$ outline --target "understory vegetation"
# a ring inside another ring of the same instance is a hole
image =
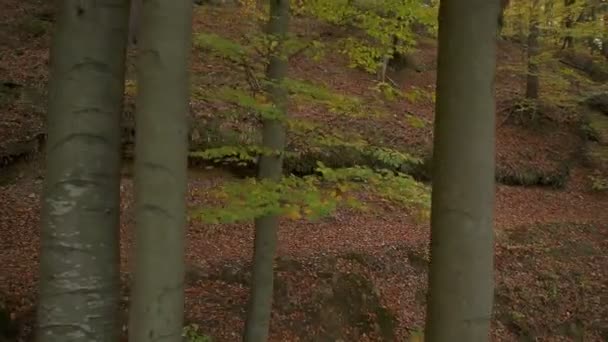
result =
[[[259,238],[260,217],[276,219],[276,257],[271,268],[272,307],[268,341],[423,341],[428,294],[430,219],[438,52],[437,31],[438,1],[340,1],[310,0],[292,1],[287,36],[265,34],[270,9],[254,0],[194,2],[189,66],[188,171],[185,195],[188,215],[185,233],[185,305],[183,335],[188,342],[239,341],[246,324],[254,278],[254,241]],[[511,0],[505,10],[497,44],[495,84],[496,124],[494,231],[495,283],[491,341],[608,341],[608,253],[608,75],[608,3],[604,1]],[[0,332],[0,341],[30,341],[34,335],[39,288],[40,224],[44,189],[50,45],[57,19],[54,5],[38,0],[7,0],[0,11]],[[123,108],[120,121],[121,168],[119,213],[120,217],[121,338],[126,339],[134,276],[137,176],[136,118],[140,97],[138,45],[127,49]],[[285,128],[284,150],[272,148],[266,135],[269,124],[278,122]],[[260,176],[261,166],[281,157],[280,175]],[[284,61],[286,70],[280,79],[270,72],[273,59]]]

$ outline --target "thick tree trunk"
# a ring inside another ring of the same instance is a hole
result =
[[[136,133],[134,175],[135,179],[136,237],[134,282],[131,293],[129,340],[134,342],[149,341],[182,341],[184,301],[184,257],[186,218],[187,164],[187,118],[189,110],[189,76],[188,65],[192,36],[192,0],[158,0],[143,2],[137,66],[138,94],[136,100]]]
[[[538,42],[540,31],[538,17],[538,0],[534,0],[532,12],[533,11],[530,22],[530,29],[527,41],[527,67],[526,90],[526,98],[532,100],[537,100],[539,96],[539,65],[537,59],[540,53],[540,47]]]
[[[64,0],[59,2],[58,13],[51,53],[51,65],[47,127],[48,131],[45,187],[41,223],[40,288],[37,318],[37,340],[43,342],[88,341],[117,341],[119,334],[118,310],[119,290],[119,247],[120,118],[123,104],[125,52],[129,6],[127,0],[89,1]]]
[[[433,342],[460,341],[488,341],[493,301],[493,224],[495,153],[495,114],[494,85],[496,50],[497,17],[499,13],[498,1],[476,0],[457,1],[441,1],[439,13],[439,30],[437,100],[434,139],[433,183],[431,225],[431,260],[429,280],[429,297],[427,315],[426,341]]]
[[[268,216],[255,219],[255,233],[252,284],[243,340],[247,342],[263,342],[268,340],[270,320],[272,305],[274,276],[273,268],[277,237],[278,217],[274,216]],[[289,0],[270,0],[270,16],[267,33],[278,40],[277,51],[270,57],[270,61],[267,71],[267,77],[272,83],[268,90],[270,98],[274,105],[286,115],[287,99],[287,93],[281,83],[287,73],[287,61],[282,50],[283,42],[287,34],[289,18]],[[270,155],[261,155],[258,170],[258,178],[280,181],[282,175],[283,153],[285,142],[285,129],[283,123],[279,120],[272,120],[266,119],[263,123],[263,146],[278,153]]]

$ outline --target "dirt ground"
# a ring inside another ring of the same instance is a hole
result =
[[[563,187],[497,185],[495,223],[496,249],[496,291],[492,341],[608,341],[608,210],[608,195],[591,191],[589,177],[591,171],[578,157],[585,142],[570,122],[525,129],[503,122],[505,109],[520,90],[523,80],[500,68],[497,79],[497,166],[507,174],[527,175],[532,171],[543,174],[565,173]],[[270,341],[403,341],[424,327],[429,228],[393,206],[377,202],[377,210],[365,213],[343,209],[317,222],[285,220],[280,227],[275,298]],[[208,225],[191,218],[188,229],[187,322],[196,324],[216,341],[239,341],[242,328],[249,283],[249,266],[253,239],[252,224]],[[37,154],[0,170],[4,176],[0,182],[0,293],[13,321],[17,322],[19,338],[25,341],[30,334],[35,302],[38,261],[40,196],[44,169],[41,156]],[[43,91],[47,78],[50,12],[40,1],[6,1],[0,14],[0,72],[3,82],[12,82]],[[431,126],[413,128],[398,119],[335,118],[318,108],[306,107],[296,110],[294,115],[364,132],[369,126],[393,146],[428,147],[432,139]],[[367,96],[374,77],[347,67],[340,56],[328,56],[321,64],[302,57],[292,62],[292,75],[319,82],[350,95]],[[35,112],[31,101],[15,101],[1,108],[0,144],[28,138],[42,127],[43,117]],[[236,22],[234,10],[200,8],[195,18],[195,32],[214,32],[236,38],[249,27],[236,25],[226,28],[224,22]],[[211,201],[206,190],[229,179],[230,175],[218,170],[190,170],[189,205],[193,209]],[[199,78],[194,87],[204,87],[208,81],[221,79],[229,84],[234,76],[228,66],[195,48],[193,52],[192,70]],[[132,243],[132,179],[125,177],[122,184],[122,253],[125,284],[129,277],[129,250]],[[434,70],[430,67],[422,72],[407,71],[393,77],[405,89],[415,87],[433,90]],[[427,120],[434,118],[432,101],[409,102],[404,100],[386,106],[391,110],[409,112]],[[499,64],[516,63],[522,55],[516,46],[501,41],[499,52]],[[425,65],[434,65],[434,44],[426,42],[419,55]],[[193,103],[194,110],[208,111],[204,103]],[[295,30],[305,30],[308,26],[301,24]]]

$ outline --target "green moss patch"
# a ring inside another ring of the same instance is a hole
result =
[[[534,132],[527,132],[521,127],[515,137],[511,135],[505,141],[499,141],[496,174],[497,182],[509,185],[563,187],[568,180],[571,168],[576,161],[576,152],[579,142],[575,134],[562,131]],[[432,156],[430,151],[417,147],[410,149],[404,146],[391,146],[391,148],[404,152],[409,152],[421,159],[422,163],[406,163],[397,167],[385,163],[355,148],[346,146],[331,146],[320,148],[312,148],[306,145],[306,140],[297,139],[288,143],[287,152],[296,152],[287,154],[284,160],[284,170],[285,174],[306,175],[314,173],[319,162],[333,168],[360,166],[389,169],[406,173],[421,181],[431,181]],[[259,143],[260,138],[254,124],[222,122],[216,120],[204,119],[193,126],[191,137],[191,151],[197,151],[224,146],[242,146]],[[230,157],[217,161],[218,164],[237,169],[247,170],[246,175],[255,175],[255,161],[239,162]],[[207,161],[199,161],[204,165],[209,165]]]
[[[515,151],[511,156],[504,160],[499,160],[496,171],[496,182],[509,185],[563,187],[566,183],[570,173],[570,169],[574,162],[573,156],[566,153],[554,153],[557,147],[549,146],[543,152],[543,146],[529,146]],[[320,151],[311,149],[306,146],[291,144],[287,150],[291,152],[299,151],[297,154],[288,154],[284,160],[284,170],[285,174],[306,175],[313,174],[319,162],[334,168],[361,166],[389,169],[406,173],[421,181],[431,181],[431,170],[432,158],[431,154],[419,156],[424,163],[407,163],[397,167],[385,163],[355,148],[340,146],[333,146],[324,148]],[[223,128],[218,124],[200,125],[191,140],[191,150],[196,151],[224,146],[236,146],[249,144],[258,139],[252,137],[253,129],[243,129]],[[255,172],[255,162],[238,162],[231,157],[216,161],[216,164],[248,172],[244,173],[252,176]],[[198,160],[201,165],[209,165],[208,161]],[[530,148],[539,148],[530,153]]]
[[[283,169],[286,174],[305,175],[314,174],[319,162],[329,167],[338,168],[360,166],[382,169],[389,169],[409,174],[419,180],[430,180],[430,157],[421,157],[423,164],[405,163],[397,167],[388,164],[362,151],[352,147],[338,146],[330,146],[319,149],[312,149],[303,142],[295,141],[286,146],[289,153],[285,156]],[[195,152],[225,146],[245,146],[259,142],[260,138],[254,127],[241,124],[237,127],[217,121],[205,121],[194,125],[190,135],[190,151]],[[255,168],[255,161],[246,161],[238,160],[237,154],[212,161],[207,161],[193,155],[191,159],[193,164],[207,165],[213,163],[227,167],[245,170],[249,170],[248,174],[252,173]]]

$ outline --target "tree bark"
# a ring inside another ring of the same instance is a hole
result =
[[[263,342],[268,340],[270,320],[272,305],[274,276],[273,268],[277,237],[278,221],[278,216],[267,216],[255,219],[255,235],[252,280],[252,284],[243,340],[247,342]],[[287,99],[287,92],[281,83],[287,73],[287,59],[283,54],[282,47],[287,33],[289,20],[289,0],[270,0],[270,15],[267,32],[278,41],[276,52],[271,55],[266,77],[272,82],[268,90],[271,100],[280,111],[286,115]],[[261,155],[258,167],[258,178],[280,182],[282,175],[283,154],[285,143],[285,129],[282,121],[265,119],[263,123],[263,146],[275,152],[271,155]]]
[[[538,14],[538,0],[533,0],[532,13],[530,21],[530,29],[527,41],[527,67],[526,90],[526,98],[532,100],[537,100],[539,96],[539,65],[537,59],[540,53],[540,48],[538,40],[540,32]]]
[[[123,103],[127,25],[129,8],[127,0],[85,1],[66,0],[58,2],[57,22],[52,43],[47,127],[48,137],[46,151],[46,175],[43,198],[41,222],[40,286],[36,338],[40,342],[89,341],[117,341],[119,336],[119,247],[120,121]]]
[[[574,25],[574,21],[573,14],[570,9],[571,7],[575,2],[575,0],[564,0],[564,4],[568,12],[565,19],[564,25],[565,27],[568,31],[572,29]],[[570,34],[572,33],[568,33],[564,39],[562,47],[562,49],[566,49],[573,48],[574,46],[574,37]]]
[[[602,43],[602,54],[608,61],[608,14],[604,14],[603,19],[604,24],[605,28]],[[607,8],[608,10],[608,5]]]
[[[504,26],[504,13],[509,5],[510,4],[510,0],[499,0],[500,6],[500,10],[498,18],[498,35],[500,36],[502,32],[502,30]]]
[[[187,164],[187,118],[189,111],[189,59],[192,37],[192,0],[158,0],[143,2],[137,66],[138,93],[136,100],[136,131],[134,173],[136,224],[135,267],[131,298],[129,330],[129,340],[134,342],[149,341],[182,341],[184,302],[184,257],[186,218]]]
[[[129,19],[129,34],[128,43],[136,46],[138,38],[140,29],[141,21],[141,13],[143,4],[143,0],[131,0],[130,14]]]
[[[498,1],[476,0],[441,1],[439,12],[439,45],[436,116],[434,136],[434,149],[431,230],[431,261],[429,279],[429,296],[425,337],[427,342],[464,341],[488,341],[493,301],[493,223],[495,159],[495,116],[494,83],[496,59],[496,41],[499,11]]]

